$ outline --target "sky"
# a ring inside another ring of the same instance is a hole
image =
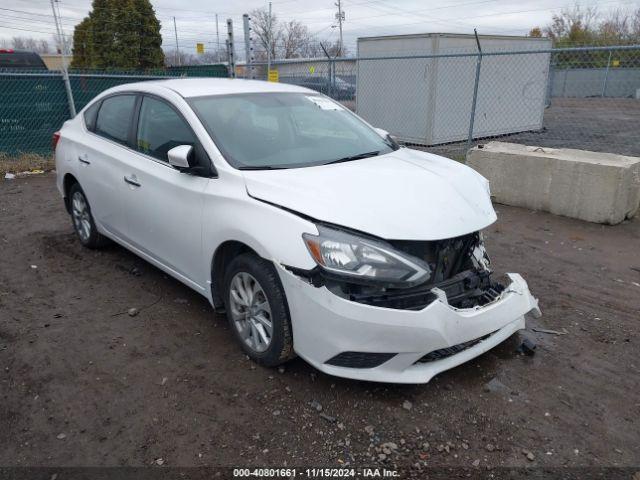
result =
[[[351,53],[355,53],[357,37],[417,33],[472,33],[475,27],[480,34],[524,35],[534,26],[544,26],[550,23],[552,15],[575,5],[575,0],[440,0],[436,1],[418,0],[341,0],[345,18],[343,25],[343,43]],[[179,48],[195,54],[196,43],[205,43],[205,50],[214,50],[217,44],[216,17],[218,13],[220,43],[224,45],[227,17],[233,20],[237,48],[243,50],[242,14],[257,8],[267,7],[268,1],[262,0],[232,1],[222,0],[150,0],[162,25],[163,45],[165,49],[175,48],[176,43],[173,18],[175,19]],[[0,0],[0,38],[10,38],[16,36],[44,38],[51,41],[55,31],[50,0]],[[339,35],[335,17],[337,0],[273,0],[272,8],[279,21],[297,20],[305,24],[318,41],[336,41]],[[72,36],[74,25],[90,12],[91,0],[58,0],[65,33]],[[634,9],[640,7],[640,0],[581,0],[580,7],[596,6],[602,15],[613,9]]]

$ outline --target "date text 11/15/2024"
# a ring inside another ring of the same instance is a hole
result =
[[[301,478],[399,478],[400,474],[397,470],[382,468],[300,468],[235,468],[233,471],[233,478],[284,478],[291,479],[300,477]]]

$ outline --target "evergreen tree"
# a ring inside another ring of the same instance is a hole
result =
[[[90,23],[88,17],[87,17],[75,27],[73,42],[73,57],[71,65],[72,68],[86,68],[89,62],[90,54],[92,47],[90,43],[91,37],[89,34]]]
[[[146,69],[163,67],[164,56],[161,46],[160,24],[151,5],[149,0],[93,0],[91,13],[74,30],[74,58],[72,66],[76,68],[109,69]]]
[[[137,14],[140,20],[139,68],[143,69],[158,68],[164,66],[164,53],[161,47],[162,42],[162,38],[160,33],[161,25],[149,0],[133,0]]]

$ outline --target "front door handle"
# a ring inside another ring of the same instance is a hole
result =
[[[124,176],[124,181],[129,184],[136,187],[141,187],[141,185],[137,180],[135,177],[135,176],[131,178]]]
[[[90,165],[91,162],[87,160],[87,157],[85,156],[79,156],[78,159],[81,163],[86,165]]]

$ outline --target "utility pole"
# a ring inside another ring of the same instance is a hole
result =
[[[245,54],[246,58],[245,67],[245,78],[254,79],[253,64],[253,48],[251,34],[250,19],[249,15],[245,13],[243,16],[244,40],[245,46]]]
[[[62,51],[62,75],[67,97],[70,114],[72,118],[76,116],[76,111],[71,87],[67,67],[66,57],[68,52],[63,28],[56,9],[54,0],[51,0],[51,8],[52,6],[54,20],[58,36],[58,40]]]
[[[221,61],[220,50],[220,41],[219,30],[218,15],[216,12],[215,16],[216,24],[216,30],[217,48],[216,53],[217,57],[217,61],[220,62]]]
[[[181,64],[179,48],[177,31],[175,15],[173,18],[176,47],[176,59],[175,59],[178,66],[182,65]]]
[[[338,11],[335,16],[338,21],[339,27],[339,45],[337,57],[342,57],[343,43],[343,22],[345,18],[345,15],[341,8],[341,0],[336,0],[338,2],[334,4],[338,7]]]
[[[272,4],[273,3],[269,2],[268,19],[268,29],[267,52],[267,77],[271,68],[271,54],[272,32]]]

